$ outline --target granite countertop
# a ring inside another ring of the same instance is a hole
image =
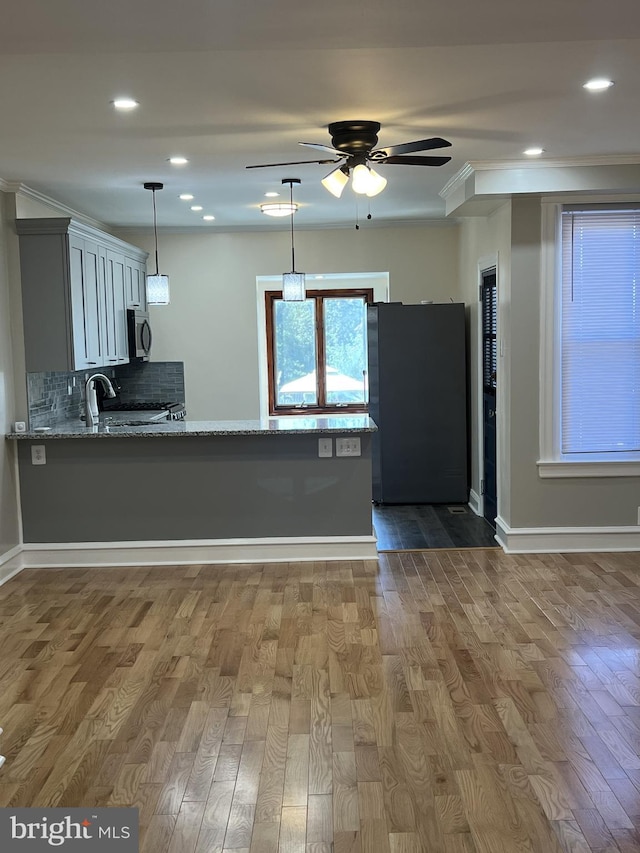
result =
[[[55,424],[48,428],[43,428],[20,433],[12,432],[5,436],[9,439],[46,440],[68,438],[90,438],[155,437],[288,434],[292,435],[313,434],[335,434],[375,432],[378,428],[368,414],[312,417],[300,417],[296,416],[258,420],[218,421],[198,421],[194,420],[164,421],[135,426],[115,423],[101,424],[92,428],[85,427],[82,421],[76,420]],[[134,413],[128,413],[128,420],[134,420]]]

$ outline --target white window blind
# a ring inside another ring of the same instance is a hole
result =
[[[640,451],[640,210],[594,210],[590,211],[564,211],[562,215],[562,277],[561,372],[562,403],[561,446],[563,453],[602,453]]]

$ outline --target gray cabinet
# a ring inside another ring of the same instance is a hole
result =
[[[81,370],[118,365],[128,361],[126,310],[128,295],[126,291],[127,264],[135,261],[143,281],[147,254],[105,233],[68,218],[16,220],[16,229],[19,236],[26,367],[28,372]]]

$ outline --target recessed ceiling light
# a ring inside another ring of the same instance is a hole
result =
[[[195,205],[190,208],[193,211],[201,211],[203,208],[204,207],[197,205]]]
[[[178,197],[182,200],[189,201],[194,199],[193,195],[188,193],[184,193]]]
[[[215,220],[215,216],[211,215],[205,215],[201,218],[206,221],[210,221]]]
[[[125,111],[134,109],[139,106],[138,102],[131,98],[123,97],[121,98],[117,98],[112,101],[114,108]]]
[[[614,81],[604,78],[595,78],[590,80],[583,84],[583,88],[584,88],[590,91],[603,91],[609,88],[614,85]]]
[[[282,203],[265,203],[260,205],[261,212],[267,215],[275,217],[282,217],[292,215],[298,208],[298,204],[294,203],[284,202]]]
[[[279,193],[274,191],[270,191],[265,193],[265,197],[278,197],[279,195]]]
[[[169,162],[173,165],[184,165],[188,163],[188,161],[185,157],[179,156],[174,156],[169,158]]]
[[[541,155],[544,151],[544,149],[540,147],[533,146],[523,151],[525,155],[533,157]]]

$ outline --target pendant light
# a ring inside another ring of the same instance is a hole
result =
[[[152,190],[153,206],[153,218],[155,249],[155,275],[147,275],[147,304],[165,305],[169,303],[169,279],[168,275],[161,275],[158,271],[158,247],[156,207],[155,192],[164,188],[163,183],[155,182],[147,182],[143,185],[146,190]]]
[[[293,221],[297,204],[294,208],[293,197],[293,184],[301,184],[301,180],[296,178],[287,178],[282,180],[282,184],[289,184],[290,188],[290,204],[292,209],[291,216],[291,245],[292,271],[288,273],[283,273],[282,282],[282,287],[283,301],[304,301],[306,297],[305,286],[305,273],[295,272],[294,230]]]

